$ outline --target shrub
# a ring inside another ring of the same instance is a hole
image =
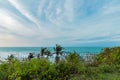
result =
[[[98,68],[100,71],[101,72],[106,73],[110,73],[114,71],[114,67],[111,66],[106,64],[102,64],[98,66]]]

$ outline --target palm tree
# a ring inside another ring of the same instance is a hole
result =
[[[58,57],[58,55],[62,55],[63,51],[62,52],[63,49],[64,48],[59,45],[57,43],[55,49],[54,47],[55,53]]]
[[[29,53],[28,58],[29,60],[33,58],[34,58],[34,54],[33,53]]]
[[[39,59],[40,58],[40,54],[37,54],[37,58]]]
[[[7,58],[9,62],[14,59],[15,59],[15,57],[12,53],[9,57],[8,55],[8,58]]]
[[[41,56],[45,55],[46,53],[46,49],[48,48],[43,48],[42,46],[41,51]]]
[[[52,55],[50,51],[51,50],[46,50],[46,52],[47,58]]]
[[[64,48],[59,45],[57,43],[55,47],[54,46],[55,55],[56,53],[55,62],[58,63],[60,59],[59,55],[62,55],[63,51],[62,52],[63,49]]]

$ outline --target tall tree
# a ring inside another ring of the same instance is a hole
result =
[[[54,46],[55,53],[57,56],[60,55],[62,55],[63,51],[61,51],[65,48],[61,47],[61,45],[56,44],[55,48]]]
[[[33,58],[34,58],[34,54],[33,53],[29,53],[28,58],[29,60]]]
[[[41,51],[41,56],[45,55],[46,53],[47,48],[43,48],[42,46]]]
[[[46,52],[47,58],[52,55],[50,51],[51,50],[46,50]]]
[[[56,53],[55,62],[58,63],[60,59],[59,55],[62,55],[63,51],[62,52],[63,49],[64,48],[59,45],[57,43],[55,47],[54,46],[55,55]]]

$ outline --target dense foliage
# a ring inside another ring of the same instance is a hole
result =
[[[34,56],[31,52],[30,55],[29,53],[28,60],[20,61],[22,60],[17,60],[13,55],[9,56],[7,62],[1,62],[0,67],[0,80],[120,80],[120,76],[119,78],[120,72],[120,47],[116,47],[112,48],[107,48],[103,49],[103,50],[100,54],[96,55],[94,55],[92,63],[91,61],[87,61],[85,60],[80,56],[76,53],[75,52],[71,53],[69,53],[66,57],[65,55],[65,59],[61,60],[60,58],[59,60],[54,62],[55,63],[48,61],[50,60],[46,57],[42,57],[34,58]],[[63,49],[60,45],[56,45],[56,46],[54,49],[57,57],[59,57],[58,55],[60,54],[62,57],[62,49]],[[51,53],[46,48],[42,48],[41,50],[41,54],[39,55],[50,55]]]

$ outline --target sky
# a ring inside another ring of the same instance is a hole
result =
[[[3,47],[13,47],[18,46],[16,47],[23,46],[53,46],[56,44],[60,44],[64,46],[120,46],[120,0],[0,0],[0,46]]]

